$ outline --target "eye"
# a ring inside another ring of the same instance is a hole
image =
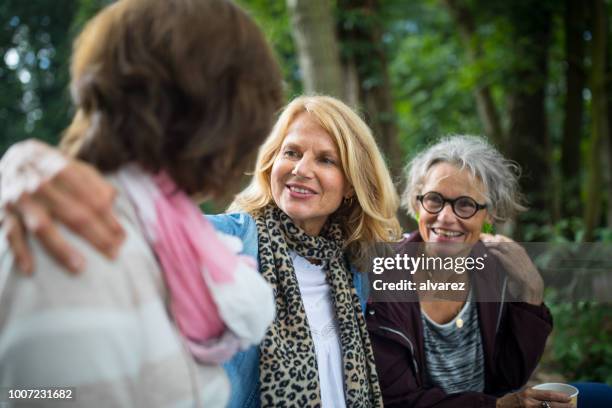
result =
[[[443,199],[439,194],[434,192],[430,192],[425,194],[423,200],[423,204],[433,209],[441,208],[442,207],[444,203]]]
[[[476,202],[472,199],[468,197],[463,197],[458,200],[457,201],[455,205],[460,209],[462,210],[473,211],[476,207]]]
[[[283,157],[290,158],[298,158],[299,156],[299,155],[296,151],[289,149],[287,149],[283,151]]]
[[[323,157],[319,160],[323,163],[329,165],[335,165],[336,163],[336,162],[333,158],[329,157]]]

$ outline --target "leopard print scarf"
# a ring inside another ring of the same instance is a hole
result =
[[[274,205],[269,205],[255,218],[258,232],[260,271],[273,288],[276,299],[276,317],[260,345],[260,355],[261,405],[265,407],[273,406],[292,407],[321,407],[319,379],[314,345],[307,322],[305,310],[289,251],[293,250],[302,257],[321,261],[327,273],[327,281],[330,286],[339,329],[343,364],[346,406],[351,407],[383,407],[382,398],[375,366],[373,353],[359,299],[353,284],[353,278],[343,257],[343,235],[339,224],[328,224],[321,235],[313,237],[308,235],[294,224],[287,215]]]

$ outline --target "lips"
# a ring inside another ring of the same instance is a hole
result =
[[[299,184],[290,183],[285,186],[289,192],[290,197],[300,199],[305,199],[313,197],[318,194],[316,191],[306,186]]]
[[[306,186],[299,184],[289,183],[288,185],[287,183],[287,188],[292,192],[294,192],[300,194],[316,194],[318,193],[314,190]]]
[[[433,234],[434,238],[441,241],[458,241],[462,239],[465,235],[463,232],[450,230],[442,228],[430,228],[430,230]]]

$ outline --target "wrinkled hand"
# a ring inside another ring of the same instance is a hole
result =
[[[57,150],[37,141],[30,140],[13,146],[5,155],[0,163],[1,186],[0,191],[0,204],[4,213],[2,224],[19,268],[26,274],[31,273],[34,268],[32,256],[26,242],[26,234],[33,233],[41,242],[50,255],[74,273],[84,269],[84,258],[69,245],[59,232],[54,220],[59,220],[110,258],[114,258],[124,237],[124,232],[112,212],[112,205],[116,193],[113,187],[92,167],[84,163],[64,158]]]
[[[532,388],[527,388],[522,391],[506,395],[496,400],[496,408],[541,408],[543,402],[548,402],[548,405],[552,408],[569,408],[576,407],[570,402],[571,400],[566,394],[550,391],[536,390]]]
[[[526,252],[524,248],[508,237],[501,235],[494,235],[482,233],[480,239],[491,253],[496,257],[508,273],[509,279],[508,287],[511,293],[521,300],[534,305],[541,305],[543,296],[543,281],[537,269]]]

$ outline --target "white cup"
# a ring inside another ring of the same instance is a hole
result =
[[[567,395],[571,398],[571,402],[576,408],[578,405],[578,398],[579,390],[575,387],[568,384],[560,383],[543,383],[545,384],[540,384],[533,387],[533,389],[540,390],[550,391],[562,393]]]

